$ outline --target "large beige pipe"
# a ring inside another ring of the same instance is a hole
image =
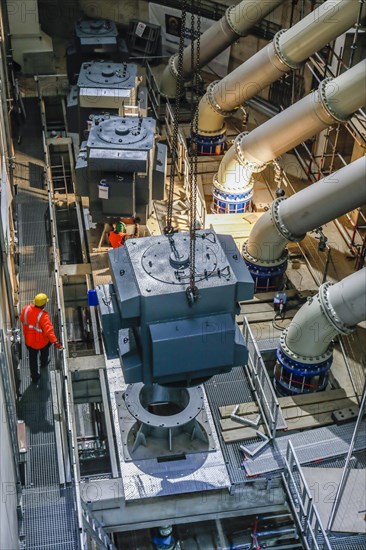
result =
[[[277,349],[277,362],[275,370],[275,386],[281,394],[290,395],[324,390],[327,386],[328,374],[333,358],[333,339],[339,334],[348,334],[353,331],[358,323],[366,320],[366,267],[335,284],[326,283],[321,286],[317,295],[309,299],[296,314],[287,329],[282,332],[279,345]]]
[[[315,135],[333,123],[347,121],[354,112],[366,104],[366,59],[333,80],[328,78],[320,83],[319,89],[277,115],[248,134],[240,134],[222,160],[218,173],[214,181],[214,186],[219,192],[230,193],[239,193],[252,187],[251,178],[253,173],[262,171],[267,163],[293,148],[303,141]]]
[[[213,136],[222,134],[225,130],[224,117],[232,113],[232,111],[257,94],[263,89],[292,69],[297,67],[311,55],[351,27],[357,20],[360,8],[360,2],[356,0],[328,0],[290,29],[286,31],[281,31],[277,34],[272,42],[220,81],[209,86],[207,92],[200,102],[198,122],[198,134],[202,136]],[[363,5],[362,17],[366,17],[366,4]]]
[[[253,0],[242,0],[239,4],[229,7],[223,17],[202,34],[200,38],[200,59],[199,66],[203,67],[237,40],[242,37],[248,34],[249,30],[268,14],[281,4],[284,0],[267,0],[263,2],[253,2]],[[171,98],[175,98],[177,73],[178,66],[177,55],[173,55],[170,59],[168,64],[163,73],[160,84],[160,92],[165,96]],[[187,80],[192,75],[191,58],[193,45],[194,54],[196,54],[197,40],[195,41],[185,49],[183,55],[183,64],[182,77]]]
[[[254,226],[245,247],[244,257],[248,256],[249,261],[266,262],[282,262],[284,252],[289,241],[300,241],[308,231],[312,230],[366,203],[366,155],[334,173],[300,191],[287,199],[277,199],[272,205],[271,209],[262,215]]]
[[[316,359],[327,353],[332,340],[338,334],[351,332],[358,323],[366,320],[366,267],[333,285],[326,283],[320,287],[319,294],[305,304],[294,317],[288,328],[284,332],[281,341],[284,349],[288,354],[288,350],[302,362]]]

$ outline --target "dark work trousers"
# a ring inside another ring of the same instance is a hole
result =
[[[38,378],[38,356],[40,353],[41,368],[44,368],[48,366],[49,356],[50,343],[44,347],[40,349],[35,349],[28,346],[27,347],[29,354],[29,363],[31,375],[32,380]]]

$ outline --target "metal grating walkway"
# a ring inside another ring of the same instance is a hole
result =
[[[217,431],[230,479],[232,484],[237,484],[245,482],[245,474],[242,468],[242,453],[239,448],[239,444],[226,444],[223,439],[221,433],[219,407],[253,401],[253,397],[244,371],[242,367],[236,367],[228,373],[217,375],[213,377],[205,383],[205,388],[210,407]]]
[[[279,437],[269,446],[266,447],[263,452],[253,459],[249,458],[244,461],[243,465],[248,476],[254,476],[283,469],[284,465],[283,457],[286,455],[287,443],[291,440],[299,460],[300,464],[303,464],[347,454],[352,437],[355,423],[353,422],[343,425],[334,425],[330,427],[319,428],[285,436]],[[362,422],[360,426],[358,434],[356,438],[354,450],[361,450],[366,448],[366,422]],[[252,446],[247,444],[247,449],[251,450]]]
[[[60,488],[59,481],[51,392],[48,372],[42,372],[38,387],[31,383],[27,352],[23,341],[22,346],[21,379],[21,394],[18,416],[25,421],[27,429],[27,457],[23,503],[24,513],[22,531],[25,549],[79,549],[79,536],[72,488]],[[19,268],[20,308],[30,302],[38,292],[45,292],[50,299],[47,309],[53,319],[53,271],[50,261],[47,222],[48,204],[47,199],[26,190],[20,190],[17,196],[17,206],[20,261]],[[54,369],[54,350],[50,352],[50,369]]]

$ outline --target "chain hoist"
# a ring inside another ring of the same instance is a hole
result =
[[[190,200],[189,219],[190,241],[190,250],[189,259],[190,271],[189,286],[187,290],[188,299],[190,304],[194,303],[198,298],[198,291],[195,280],[196,238],[196,231],[199,221],[197,218],[197,184],[198,162],[197,141],[198,125],[198,101],[200,89],[200,38],[201,30],[200,7],[200,0],[191,0],[191,31],[192,37],[191,60],[191,67],[193,75],[192,88],[192,110],[190,134],[191,138],[190,144],[189,171],[189,186]],[[195,11],[197,14],[197,20],[194,15]],[[195,35],[198,37],[194,40]]]
[[[180,107],[183,84],[183,64],[184,42],[186,27],[187,0],[182,0],[181,21],[181,25],[177,65],[176,94],[175,96],[174,115],[171,150],[172,160],[168,192],[167,214],[166,225],[163,232],[168,235],[172,234],[174,231],[172,223],[174,192],[174,185],[176,173],[176,168],[178,157],[178,128],[180,112]]]

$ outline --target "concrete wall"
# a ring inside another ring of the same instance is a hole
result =
[[[0,439],[1,443],[0,462],[0,548],[3,550],[16,550],[18,547],[18,532],[17,513],[16,509],[17,503],[15,477],[14,462],[10,438],[9,428],[5,414],[5,405],[3,384],[0,377],[0,413],[1,417],[0,426]]]
[[[79,0],[79,8],[89,17],[107,18],[115,21],[118,25],[127,26],[132,18],[148,21],[148,2],[144,0],[102,0]]]
[[[16,491],[16,482],[13,451],[11,443],[10,432],[4,394],[4,386],[0,371],[0,475],[0,550],[16,550],[18,546],[17,498]],[[2,275],[2,271],[0,268],[0,328],[6,332],[6,328],[10,325],[4,297],[6,296],[5,287],[5,282]],[[5,359],[0,354],[0,361]],[[10,364],[6,366],[10,369]]]

